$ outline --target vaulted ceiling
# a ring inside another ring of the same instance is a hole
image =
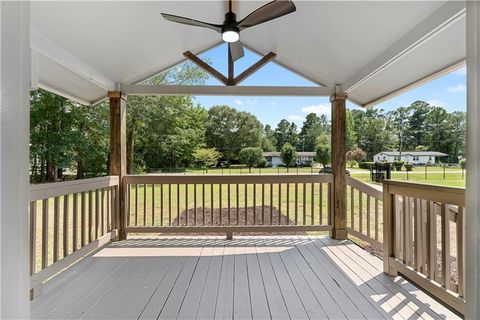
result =
[[[461,65],[465,58],[465,3],[460,1],[371,1],[295,1],[297,12],[241,32],[241,42],[259,53],[276,52],[276,62],[323,86],[341,85],[351,100],[360,105],[371,105]],[[31,3],[31,44],[41,86],[82,102],[91,103],[103,98],[108,90],[114,90],[120,84],[134,84],[184,60],[182,52],[188,51],[200,53],[221,43],[220,35],[211,30],[192,27],[166,22],[160,15],[161,11],[221,24],[226,10],[225,1],[217,1],[81,2],[35,2]],[[237,1],[235,10],[240,19],[267,1]]]

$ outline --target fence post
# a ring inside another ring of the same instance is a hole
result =
[[[444,162],[443,167],[443,178],[445,181],[446,177],[446,165]]]
[[[425,180],[427,180],[427,165],[425,165]]]
[[[389,187],[388,183],[384,182],[383,185],[383,250],[384,256],[383,260],[384,264],[384,272],[390,276],[396,276],[396,272],[390,265],[389,257],[394,257],[395,239],[395,224],[394,226],[395,221],[394,217],[395,213],[395,201],[392,201],[393,195],[390,194]]]

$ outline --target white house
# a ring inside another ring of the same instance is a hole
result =
[[[373,157],[375,162],[383,161],[387,162],[402,161],[405,163],[418,164],[436,163],[436,158],[441,157],[445,157],[449,155],[444,153],[433,151],[408,151],[402,152],[400,157],[400,152],[396,151],[386,151],[378,153]]]
[[[274,167],[281,165],[285,165],[284,164],[281,158],[280,152],[264,152],[263,155],[266,159],[269,164]],[[315,152],[297,152],[297,157],[296,164],[299,165],[309,164],[313,161],[314,161],[316,154]]]

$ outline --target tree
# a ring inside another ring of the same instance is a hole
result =
[[[205,125],[208,115],[206,110],[199,106],[194,105],[190,97],[160,97],[162,98],[149,106],[148,113],[143,125],[139,128],[139,132],[137,140],[137,149],[135,153],[135,163],[138,168],[173,168],[181,166],[188,166],[192,164],[194,160],[193,154],[195,150],[205,147]]]
[[[283,162],[287,167],[287,172],[289,171],[289,167],[293,166],[296,164],[297,156],[296,150],[289,142],[285,143],[281,149],[280,155]]]
[[[274,135],[276,139],[277,143],[277,150],[279,150],[283,147],[286,142],[294,146],[297,146],[299,142],[299,139],[297,131],[297,127],[294,122],[290,123],[287,119],[282,119],[278,124],[275,130]]]
[[[411,114],[408,121],[407,133],[405,138],[406,146],[411,149],[415,148],[420,145],[426,145],[427,134],[428,132],[425,127],[426,118],[432,107],[427,102],[421,101],[415,101],[409,107]]]
[[[399,156],[401,160],[402,152],[404,149],[404,143],[406,130],[408,127],[410,118],[411,110],[413,109],[406,107],[399,107],[399,108],[389,113],[389,116],[393,124],[393,128],[394,128],[397,136],[398,142]]]
[[[352,150],[357,147],[357,137],[354,119],[350,110],[346,109],[346,149],[348,150]]]
[[[271,127],[271,126],[267,124],[264,129],[264,133],[262,139],[262,150],[266,152],[272,152],[276,151],[277,140],[276,140],[274,132]]]
[[[198,149],[194,151],[193,156],[195,160],[196,163],[200,164],[202,168],[204,168],[208,170],[209,167],[215,166],[218,162],[218,161],[222,156],[222,154],[214,148],[204,148],[202,149]]]
[[[444,108],[440,107],[432,107],[430,111],[427,115],[425,119],[425,127],[427,131],[426,140],[429,150],[443,152],[449,154],[453,153],[453,140],[454,142],[453,132],[449,122],[450,118],[447,112]]]
[[[158,121],[161,116],[156,114],[158,112],[163,112],[161,106],[177,108],[184,103],[188,106],[193,106],[193,101],[191,97],[144,96],[133,96],[128,98],[127,119],[127,172],[132,174],[135,170],[135,166],[140,171],[144,165],[151,167],[168,165],[172,166],[177,162],[188,162],[191,158],[194,149],[190,149],[191,153],[187,160],[178,157],[178,150],[167,153],[171,159],[166,161],[165,157],[159,161],[152,161],[148,164],[145,163],[144,155],[145,149],[141,152],[137,152],[136,147],[143,142],[143,148],[148,147],[144,144],[147,142],[162,141],[164,137],[169,141],[176,142],[175,146],[184,145],[181,140],[187,141],[190,137],[179,137],[175,134],[171,134],[164,129],[165,125],[170,125],[169,120],[164,117],[165,123],[158,123],[150,127],[152,114]],[[185,62],[142,82],[142,84],[153,85],[203,85],[208,77],[207,73],[191,62]],[[148,150],[149,155],[155,159],[155,153],[154,146],[149,146]],[[158,124],[161,128],[154,134],[149,131],[157,127]],[[156,105],[156,109],[151,107]],[[197,144],[194,148],[198,148]]]
[[[205,137],[207,146],[211,148],[213,147],[221,152],[226,160],[230,161],[234,161],[238,160],[238,154],[241,149],[248,147],[262,147],[263,126],[254,115],[243,111],[238,111],[228,106],[214,106],[208,112],[208,119],[206,123],[206,130]]]
[[[351,150],[346,153],[346,157],[347,161],[350,165],[350,166],[352,169],[354,164],[366,159],[366,154],[363,150],[359,148],[354,148],[356,149]]]
[[[317,137],[323,133],[328,133],[329,129],[328,122],[325,115],[318,116],[314,113],[311,113],[306,116],[305,122],[304,120],[299,136],[299,141],[298,150],[307,151],[315,151],[316,141]]]
[[[357,133],[358,147],[365,151],[368,159],[372,159],[375,154],[379,152],[393,149],[396,144],[396,138],[392,131],[391,126],[386,118],[380,110],[372,109],[367,109],[366,111],[358,110],[352,110],[352,115],[354,119]]]
[[[242,149],[239,153],[239,159],[241,163],[246,165],[249,167],[249,171],[251,174],[251,168],[260,164],[264,158],[262,149],[257,147],[249,147]]]
[[[331,160],[330,144],[318,144],[316,148],[316,161],[321,164],[325,168],[327,164],[329,164]]]
[[[457,162],[461,156],[465,156],[466,138],[466,113],[464,112],[456,111],[449,115],[449,121],[451,125],[451,130],[453,133],[454,142],[453,140],[454,150],[452,162]]]
[[[76,169],[76,179],[105,175],[108,171],[109,135],[109,103],[103,102],[93,106],[84,106],[45,90],[40,89],[31,92],[30,149],[32,180],[39,182],[49,182],[63,179],[63,172],[65,168]]]

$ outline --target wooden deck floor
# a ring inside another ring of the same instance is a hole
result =
[[[81,261],[44,285],[42,295],[31,303],[32,317],[36,319],[210,319],[324,319],[378,319],[459,318],[402,278],[392,279],[381,272],[382,261],[348,241],[340,242],[325,238],[283,237],[242,237],[229,241],[218,238],[192,238],[130,239],[126,241],[113,243]]]

